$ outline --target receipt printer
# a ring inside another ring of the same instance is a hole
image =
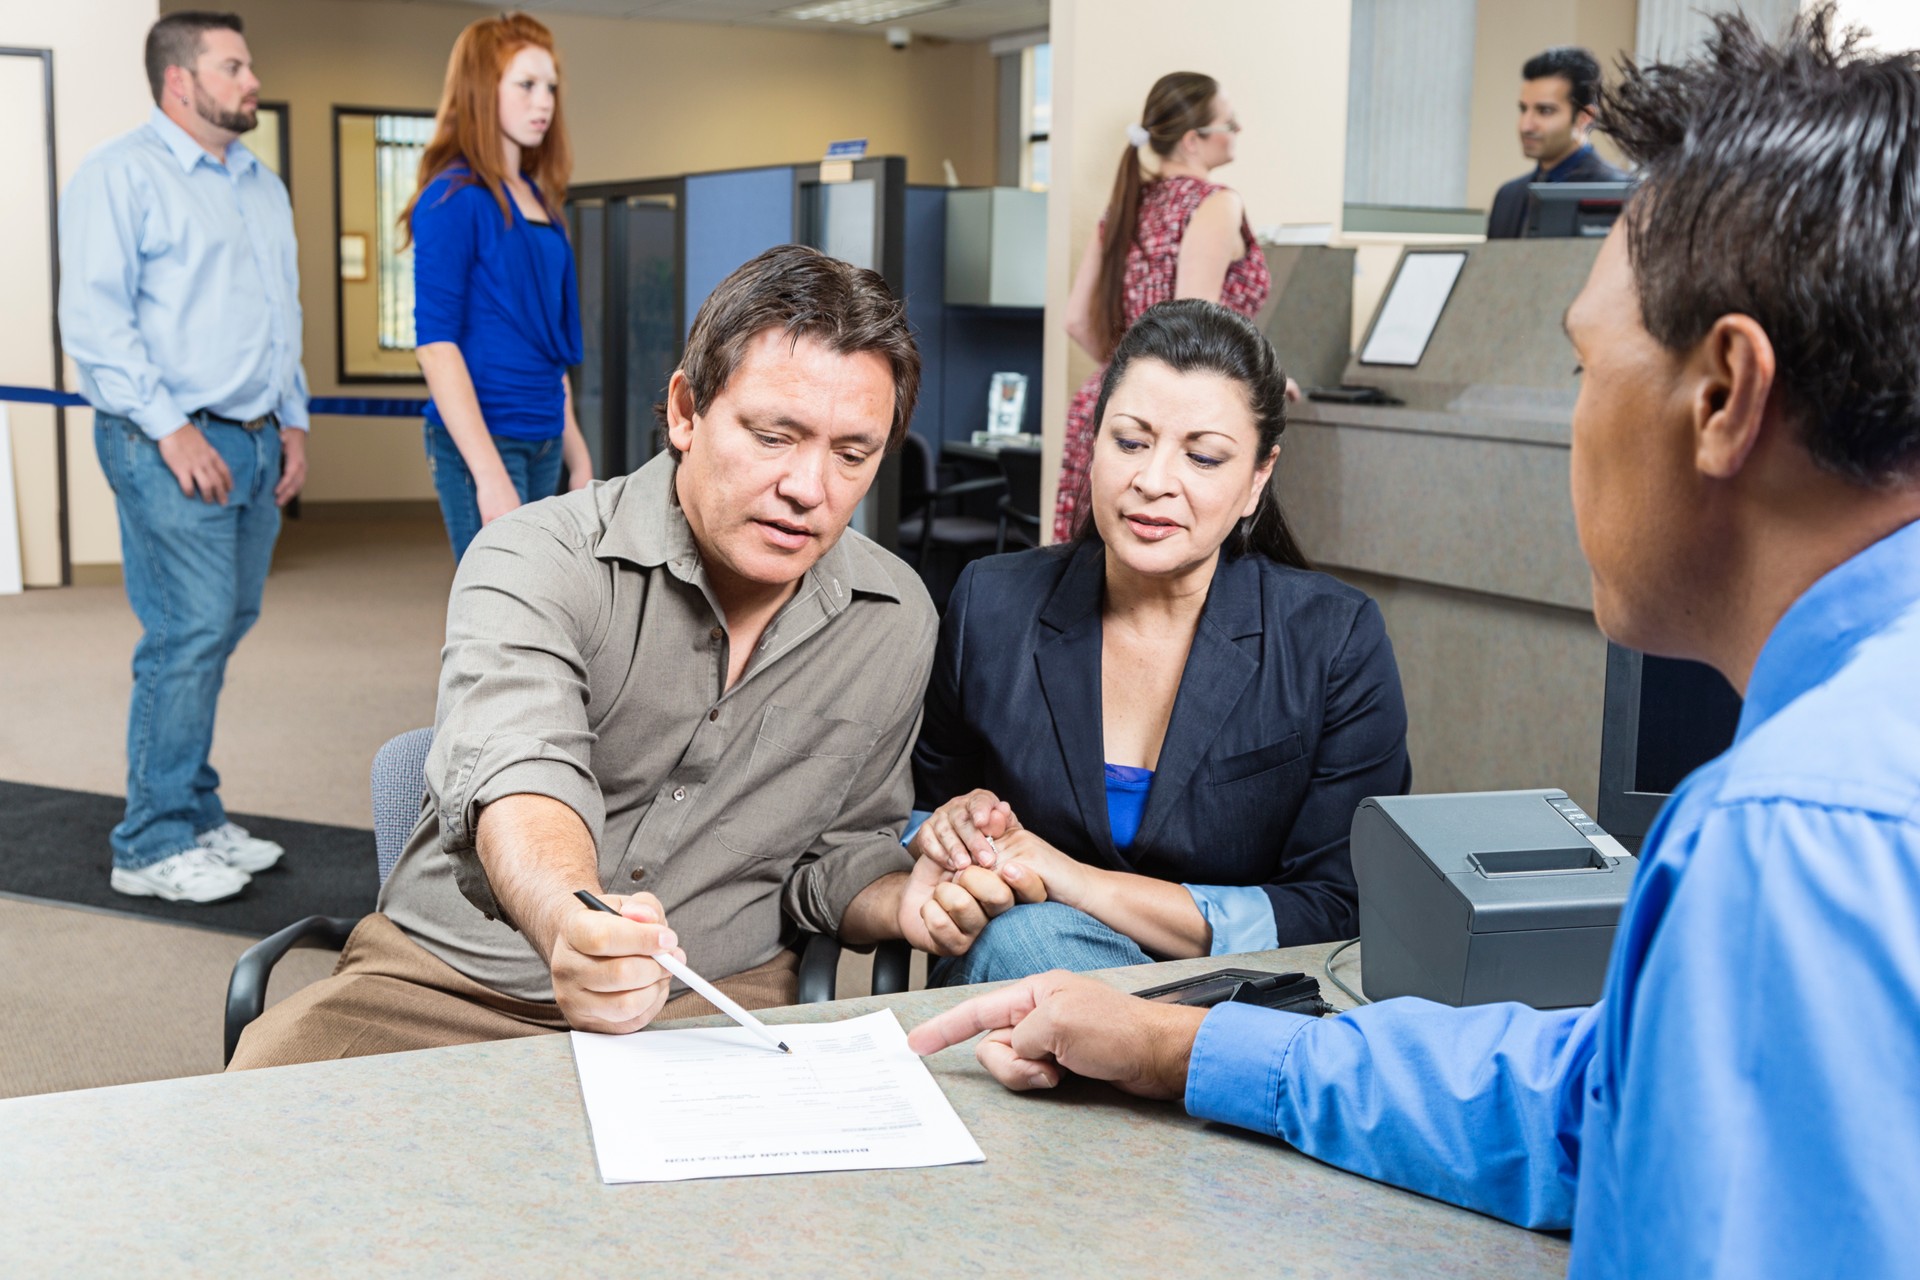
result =
[[[1356,811],[1351,832],[1351,857],[1358,884],[1363,991],[1370,1000],[1409,994],[1456,1006],[1515,1000],[1539,1008],[1588,1005],[1599,999],[1617,920],[1639,863],[1559,789],[1370,797]]]

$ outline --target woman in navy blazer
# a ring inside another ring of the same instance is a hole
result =
[[[574,411],[565,370],[582,361],[582,335],[575,263],[561,217],[571,162],[561,106],[557,51],[546,27],[525,14],[511,13],[474,22],[457,38],[432,139],[422,155],[419,190],[401,217],[414,247],[416,355],[431,394],[424,431],[427,455],[456,561],[484,525],[527,502],[554,495],[565,468],[567,489],[584,488],[592,479],[592,461]]]
[[[1098,407],[1089,522],[1074,543],[975,562],[960,577],[945,617],[914,760],[918,806],[935,811],[912,838],[914,853],[941,861],[954,881],[937,893],[927,918],[936,932],[978,937],[966,954],[936,964],[934,981],[952,984],[1013,978],[1055,967],[1086,969],[1353,937],[1357,894],[1347,846],[1352,815],[1361,798],[1410,789],[1405,710],[1396,664],[1378,607],[1363,593],[1306,567],[1268,484],[1285,422],[1285,377],[1268,342],[1246,320],[1214,304],[1186,299],[1153,307],[1124,337],[1107,372]]]

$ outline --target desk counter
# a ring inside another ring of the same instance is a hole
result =
[[[1271,1139],[1195,1122],[1174,1105],[1143,1102],[1079,1080],[1041,1097],[1005,1093],[961,1045],[929,1060],[934,1074],[988,1158],[983,1165],[610,1186],[599,1182],[567,1038],[559,1035],[213,1077],[198,1077],[0,1102],[0,1274],[224,1275],[306,1273],[430,1275],[1097,1276],[1561,1276],[1566,1243],[1330,1169]],[[771,1011],[768,1022],[828,1021],[891,1005],[908,1028],[957,999],[939,991]],[[1204,958],[1100,975],[1129,990],[1219,966]],[[1320,976],[1327,946],[1235,958],[1254,967],[1302,969]]]

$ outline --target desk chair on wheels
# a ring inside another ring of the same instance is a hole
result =
[[[898,538],[903,553],[916,570],[923,570],[928,546],[946,546],[964,549],[986,547],[994,542],[997,530],[995,520],[959,514],[959,501],[972,494],[992,494],[1004,489],[1005,481],[996,475],[941,485],[940,468],[928,440],[910,430],[903,439],[901,451]],[[952,513],[942,514],[942,504],[951,504]]]
[[[384,744],[373,758],[371,785],[378,883],[383,885],[399,858],[419,816],[424,793],[424,768],[434,732],[430,727],[405,732]],[[287,926],[250,947],[235,963],[226,998],[223,1063],[230,1063],[243,1030],[264,1011],[268,982],[274,965],[297,944],[342,948],[359,919],[313,915]],[[837,939],[805,932],[799,940],[801,951],[797,1003],[820,1003],[834,1000],[841,945]],[[907,991],[911,951],[905,942],[896,940],[878,943],[873,956],[872,989],[877,996]]]

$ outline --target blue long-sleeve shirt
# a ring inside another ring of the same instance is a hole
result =
[[[1411,999],[1387,1000],[1326,1021],[1225,1004],[1210,1012],[1195,1043],[1186,1101],[1192,1114],[1277,1135],[1325,1162],[1533,1227],[1573,1227],[1573,1276],[1889,1276],[1910,1274],[1920,1253],[1920,670],[1920,523],[1880,541],[1820,580],[1781,618],[1755,665],[1734,746],[1679,787],[1644,843],[1641,867],[1620,923],[1602,1001],[1589,1010],[1541,1012],[1512,1004],[1455,1009]]]
[[[529,222],[510,198],[506,214],[489,190],[459,166],[435,177],[421,192],[411,217],[414,246],[416,344],[451,342],[461,349],[488,432],[512,439],[543,440],[561,436],[564,425],[564,370],[582,360],[582,332],[574,259],[564,232],[557,222],[542,226]],[[444,426],[438,405],[430,402],[426,418]]]
[[[287,192],[281,181],[237,141],[219,162],[156,107],[145,125],[100,147],[81,162],[59,208],[61,278],[58,310],[63,346],[79,368],[81,394],[94,408],[130,418],[156,441],[184,425],[190,413],[203,410],[243,421],[276,412],[283,426],[308,426],[295,238]]]

